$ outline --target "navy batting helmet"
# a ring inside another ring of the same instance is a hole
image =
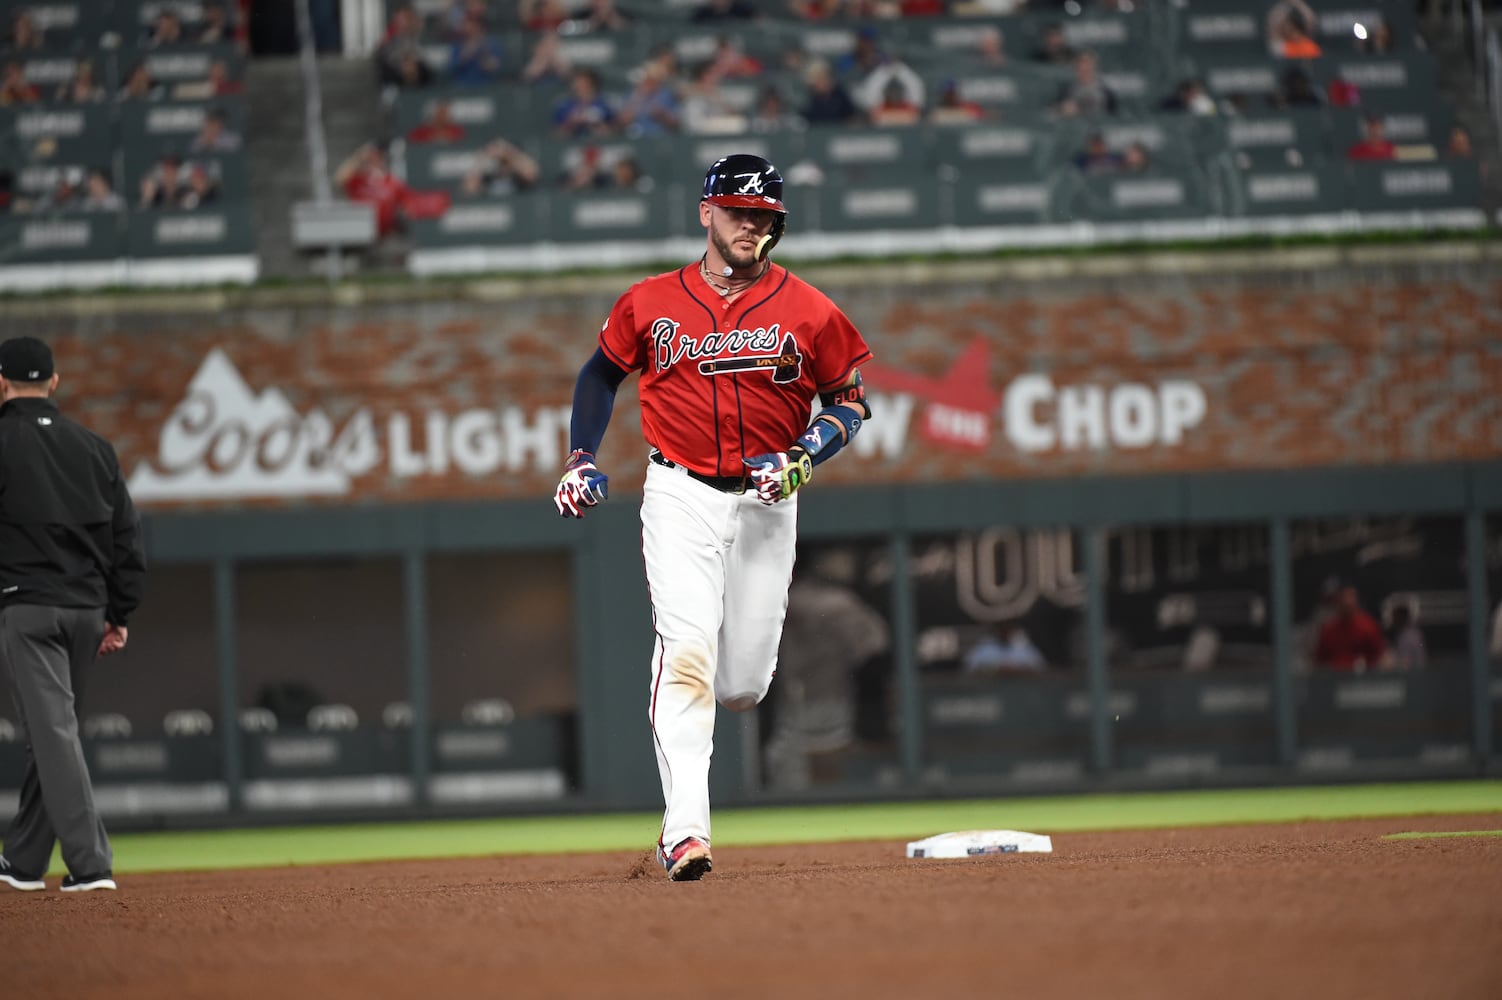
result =
[[[775,166],[762,157],[750,154],[736,154],[719,159],[711,166],[705,176],[702,198],[716,205],[726,207],[764,208],[786,214],[786,209],[782,202],[783,178]]]
[[[787,211],[783,203],[783,178],[775,166],[764,158],[751,154],[734,154],[717,160],[709,169],[704,180],[702,200],[719,207],[760,208],[779,213],[769,234],[757,248],[756,259],[764,260],[785,232]]]

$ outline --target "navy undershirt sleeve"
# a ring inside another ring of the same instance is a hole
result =
[[[617,390],[629,373],[617,366],[598,348],[580,371],[574,392],[570,434],[570,449],[586,451],[592,455],[596,453],[610,420]]]

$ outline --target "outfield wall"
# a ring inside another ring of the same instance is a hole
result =
[[[718,802],[1482,773],[1500,757],[1491,612],[1502,584],[1502,417],[1495,409],[1502,363],[1502,275],[1485,244],[1353,259],[1350,249],[1243,258],[1224,273],[1215,258],[1130,257],[807,270],[865,329],[878,358],[867,372],[879,415],[805,499],[798,583],[779,682],[765,711],[723,720],[714,779]],[[558,520],[548,500],[564,448],[571,378],[623,276],[339,292],[296,290],[13,304],[0,317],[0,334],[39,333],[56,344],[65,406],[115,440],[147,518],[154,577],[127,656],[96,681],[84,726],[105,802],[120,821],[294,817],[307,814],[649,806],[658,798],[644,711],[651,616],[642,584],[635,502],[643,469],[632,393],[624,391],[602,457],[614,480],[612,502],[579,525]],[[1400,606],[1417,612],[1428,650],[1423,669],[1337,676],[1310,663],[1311,620],[1329,581],[1351,585],[1386,624]],[[1002,622],[1020,623],[1047,669],[1020,675],[965,670],[966,657]],[[16,786],[20,746],[0,723],[0,788]]]

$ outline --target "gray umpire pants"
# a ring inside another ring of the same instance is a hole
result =
[[[15,870],[28,875],[41,875],[48,869],[55,841],[61,841],[63,859],[71,873],[80,876],[112,872],[112,851],[96,806],[79,734],[79,716],[86,680],[105,630],[104,609],[79,609],[20,604],[0,608],[0,673],[7,678],[29,747],[18,811],[4,837],[4,856]]]

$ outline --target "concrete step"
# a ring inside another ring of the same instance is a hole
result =
[[[314,197],[306,123],[307,90],[302,63],[298,57],[252,59],[247,70],[249,126],[255,140],[251,146],[251,179],[259,216],[258,242],[263,274],[270,276],[302,276],[308,274],[313,261],[299,254],[291,244],[291,214],[294,204]],[[323,109],[322,122],[330,174],[353,148],[380,135],[382,119],[378,89],[368,60],[349,60],[327,55],[316,60]]]

